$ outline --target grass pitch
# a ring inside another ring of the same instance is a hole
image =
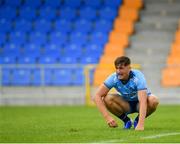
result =
[[[14,142],[18,143],[23,142],[31,142],[50,143],[57,142],[61,143],[70,142],[80,143],[84,142],[93,143],[104,143],[123,142],[121,143],[136,142],[136,143],[145,142],[152,143],[157,142],[159,143],[164,142],[168,143],[176,142],[180,142],[180,105],[160,105],[156,112],[146,119],[145,127],[145,131],[124,130],[122,129],[123,125],[121,121],[116,118],[118,122],[119,126],[118,128],[108,128],[108,127],[96,107],[76,106],[14,106],[8,106],[0,107],[0,143],[10,142]],[[135,115],[130,116],[134,117]]]

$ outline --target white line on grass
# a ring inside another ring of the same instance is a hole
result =
[[[180,135],[180,132],[175,132],[173,133],[163,133],[155,135],[153,135],[142,137],[142,139],[153,139],[163,137],[169,136]]]

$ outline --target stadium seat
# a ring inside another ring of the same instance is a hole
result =
[[[80,32],[78,33],[83,33],[87,35],[87,32],[88,34],[91,30],[92,32],[92,22],[88,20],[82,19],[77,19],[74,23],[74,30],[72,30],[76,32],[76,33]]]
[[[101,7],[103,3],[102,2],[101,0],[83,0],[82,2],[85,4],[82,6],[88,7],[86,6],[91,7],[97,9]]]
[[[3,57],[2,55],[0,59],[2,60],[0,60],[1,64],[16,64],[17,55],[16,57],[16,55],[3,55]]]
[[[6,34],[6,33],[11,31],[12,29],[12,25],[11,21],[3,19],[0,19],[0,33],[2,33]]]
[[[7,5],[8,6],[1,7],[0,10],[0,19],[5,19],[11,21],[15,19],[17,15],[17,13],[16,8],[12,7],[11,7]]]
[[[103,46],[108,40],[108,35],[101,32],[93,32],[95,33],[91,33],[90,36],[90,42],[91,44],[95,44],[101,46]]]
[[[37,19],[43,19],[47,21],[51,21],[55,20],[57,15],[56,14],[56,9],[48,7],[41,7],[39,10],[39,18]],[[52,0],[48,0],[50,1]]]
[[[67,7],[69,7],[74,9],[75,7],[75,9],[80,7],[82,3],[81,4],[81,0],[74,0],[76,1],[72,0],[64,0],[64,5],[62,6]]]
[[[72,69],[73,73],[72,80],[71,79],[72,85],[77,85],[75,86],[79,85],[83,85],[85,82],[84,70],[81,68],[74,68]]]
[[[37,57],[38,57],[40,56],[29,54],[25,55],[22,55],[17,57],[17,63],[20,64],[36,64],[37,62]]]
[[[79,12],[79,18],[81,19],[92,20],[90,21],[97,19],[97,13],[96,9],[89,7],[84,7],[80,9]]]
[[[84,55],[90,55],[98,57],[100,57],[103,52],[104,47],[102,46],[100,46],[95,44],[91,44],[87,43],[84,47],[85,48],[84,53]]]
[[[29,42],[32,43],[36,45],[42,45],[47,43],[47,38],[46,34],[38,32],[31,32],[29,38]]]
[[[12,68],[2,68],[2,85],[5,86],[10,86],[12,83]]]
[[[40,7],[42,5],[43,1],[41,0],[24,0],[24,5],[22,6],[26,7],[27,6],[28,7],[35,8],[35,9]]]
[[[23,54],[27,56],[27,55],[31,56],[33,54],[34,57],[38,57],[42,54],[42,50],[41,45],[39,45],[32,43],[27,43],[24,45]]]
[[[87,55],[82,55],[80,58],[80,63],[82,64],[86,64],[84,65],[89,64],[97,64],[99,60],[99,56]]]
[[[6,34],[0,33],[0,46],[5,44],[7,40]]]
[[[68,69],[63,68],[65,69],[61,68],[57,68],[55,69],[54,70],[54,78],[53,85],[62,85],[60,86],[64,85],[63,86],[71,85],[72,83],[72,73],[71,69],[66,68]]]
[[[19,12],[19,18],[22,19],[29,20],[30,21],[35,20],[37,16],[37,12],[35,8],[32,8],[28,6],[26,7],[21,7],[20,11]],[[30,3],[30,0],[26,0],[29,1]]]
[[[51,7],[49,8],[55,9],[60,8],[61,5],[62,7],[62,0],[45,0],[44,3],[43,7]]]
[[[87,41],[87,39],[86,34],[83,34],[79,32],[75,33],[72,32],[69,37],[71,37],[69,39],[70,43],[73,43],[77,45],[82,45],[86,43]]]
[[[61,7],[59,14],[60,12],[60,19],[70,20],[68,21],[70,21],[75,19],[77,14],[77,13],[76,9],[73,9],[69,7],[63,7],[62,9]]]
[[[21,86],[28,86],[30,83],[31,76],[31,72],[30,69],[26,68],[16,68],[18,69],[13,69],[12,76],[12,85]]]
[[[105,33],[107,36],[108,34],[112,29],[112,25],[111,21],[103,19],[100,19],[96,21],[95,22],[93,31],[97,33],[99,32],[100,33]]]
[[[56,32],[63,33],[65,34],[70,32],[72,29],[72,22],[68,20],[64,19],[59,19],[55,21],[54,27]]]
[[[62,45],[66,43],[67,41],[67,35],[63,33],[59,32],[53,32],[49,34],[49,42],[57,45]]]
[[[6,43],[3,48],[3,54],[7,56],[16,56],[21,54],[22,52],[22,46],[19,44],[10,43]]]
[[[102,7],[100,11],[99,9],[99,15],[100,19],[104,19],[108,21],[113,21],[117,15],[117,10],[110,7]]]
[[[53,79],[54,75],[54,69],[52,68],[45,68],[43,72],[44,72],[44,76],[43,79],[45,79],[41,81],[45,83],[42,83],[47,86],[52,86],[53,84],[54,77]]]
[[[22,0],[4,0],[4,5],[10,6],[11,7],[15,7],[16,8],[21,6],[22,4]]]
[[[24,32],[14,31],[10,33],[9,36],[9,43],[12,43],[16,45],[21,45],[25,43],[26,41],[26,34]]]
[[[133,34],[134,30],[134,23],[132,21],[128,20],[124,20],[120,18],[116,18],[116,20],[114,22],[113,30],[117,32],[121,32],[120,33],[129,35]]]
[[[39,58],[38,63],[41,64],[57,64],[58,62],[58,60],[59,56],[54,54],[49,55],[51,54],[47,54],[45,55],[41,55]]]
[[[42,73],[41,69],[37,68],[33,68],[31,71],[32,73],[31,82],[30,80],[30,85],[35,86],[40,86],[42,82],[41,83],[42,77]]]
[[[107,6],[115,9],[119,9],[118,8],[122,3],[124,1],[120,0],[104,0],[104,6]]]
[[[22,19],[19,20],[18,18],[16,21],[15,19],[15,24],[14,31],[24,32],[28,32],[32,31],[32,22],[28,20]]]
[[[43,19],[38,19],[40,20],[36,20],[34,23],[35,27],[34,25],[34,30],[37,34],[37,32],[41,33],[45,33],[43,34],[50,32],[52,27],[51,26],[51,22],[47,20]]]

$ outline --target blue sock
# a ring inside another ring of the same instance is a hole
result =
[[[118,117],[125,123],[129,121],[130,119],[127,115],[123,113],[123,114]]]
[[[135,119],[135,121],[137,121],[138,123],[139,119],[139,113]]]

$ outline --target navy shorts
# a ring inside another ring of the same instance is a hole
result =
[[[138,107],[139,101],[128,101],[130,107],[130,111],[125,114],[128,114],[134,113],[138,112]]]

